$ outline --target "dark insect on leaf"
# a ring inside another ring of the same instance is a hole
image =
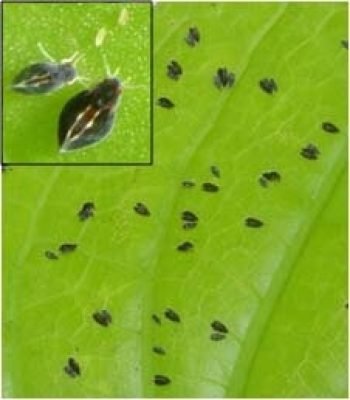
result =
[[[51,260],[57,260],[59,257],[53,252],[49,250],[48,250],[44,252],[45,256],[45,257]]]
[[[79,376],[81,374],[80,367],[78,363],[74,358],[70,357],[69,359],[68,357],[68,364],[64,367],[64,371],[70,376],[74,378],[77,376]]]
[[[262,177],[271,182],[278,182],[282,179],[281,178],[280,174],[276,171],[267,171],[269,172],[264,172],[262,175]]]
[[[101,310],[101,311],[94,312],[92,316],[95,321],[96,322],[101,325],[105,327],[112,323],[112,317],[110,313],[106,310]]]
[[[165,310],[164,314],[166,318],[173,322],[181,323],[179,322],[181,322],[179,314],[177,313],[173,310],[169,308]]]
[[[211,324],[211,326],[215,331],[226,334],[227,333],[229,333],[229,331],[227,327],[221,322],[216,320],[214,320]]]
[[[167,75],[170,79],[177,80],[179,79],[183,72],[182,68],[178,62],[174,60],[172,60],[167,66]]]
[[[182,182],[182,186],[186,188],[191,188],[195,186],[195,182],[187,180],[186,180]]]
[[[70,253],[76,250],[77,246],[77,244],[69,243],[64,243],[60,245],[58,251],[63,254],[68,253]]]
[[[213,341],[220,341],[226,338],[226,335],[222,333],[217,332],[213,332],[212,334],[211,332],[210,339]]]
[[[150,216],[151,214],[149,210],[145,205],[145,204],[138,202],[133,208],[136,213],[143,216]]]
[[[157,374],[157,375],[154,376],[154,383],[157,385],[162,386],[170,384],[171,382],[170,378],[169,378],[166,376]]]
[[[302,148],[302,149],[300,153],[301,156],[309,160],[317,160],[320,154],[320,152],[318,148],[314,145],[312,144],[308,144],[306,147]]]
[[[195,222],[198,221],[198,218],[193,212],[189,211],[183,211],[181,215],[182,220],[191,222]]]
[[[345,308],[348,309],[348,302],[345,303]]]
[[[341,40],[341,42],[342,46],[346,49],[348,49],[348,40]]]
[[[193,229],[197,226],[197,222],[191,221],[188,221],[184,222],[182,226],[184,228],[182,229],[188,230]]]
[[[207,182],[206,182],[202,184],[202,190],[208,192],[212,192],[212,193],[220,191],[219,190],[219,186],[213,183]]]
[[[94,216],[95,206],[93,202],[88,202],[84,203],[78,213],[78,216],[81,221],[84,221],[89,218]]]
[[[221,177],[221,173],[219,168],[216,166],[214,165],[210,167],[210,170],[213,176],[217,177],[215,178],[219,178]]]
[[[165,355],[166,353],[164,349],[162,347],[158,346],[154,346],[152,349],[154,353],[161,355]]]
[[[215,86],[219,89],[222,89],[226,87],[232,87],[235,81],[235,77],[234,73],[228,71],[227,68],[223,67],[224,68],[218,68],[218,69],[215,76],[214,77],[214,82]]]
[[[264,91],[269,94],[273,94],[273,93],[278,91],[278,89],[276,81],[272,78],[264,78],[259,81],[260,88]]]
[[[325,132],[330,133],[337,133],[339,132],[339,128],[332,123],[330,122],[323,122],[322,124],[322,128]]]
[[[170,109],[174,107],[175,105],[171,100],[165,97],[159,97],[157,101],[157,105],[158,105],[163,108]]]
[[[63,152],[75,150],[87,147],[97,143],[104,139],[111,130],[114,123],[117,105],[122,91],[120,82],[115,78],[107,78],[90,90],[85,90],[80,92],[69,100],[62,109],[59,118],[58,139],[60,151]]]
[[[187,35],[185,39],[186,43],[190,46],[193,47],[200,42],[200,33],[197,27],[190,27],[188,31]]]
[[[72,84],[77,78],[77,72],[71,60],[66,62],[58,63],[49,62],[32,64],[22,70],[13,80],[12,85],[13,90],[26,94],[43,94],[51,92],[61,88],[62,87],[67,84]]]
[[[158,315],[154,314],[152,314],[152,320],[159,325],[161,324],[161,320]]]
[[[194,246],[191,242],[186,241],[177,246],[177,250],[182,252],[186,252],[192,250]]]
[[[248,227],[255,228],[259,228],[263,226],[264,224],[261,220],[251,217],[247,217],[245,221],[245,225]]]

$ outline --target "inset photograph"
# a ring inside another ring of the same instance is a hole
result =
[[[151,80],[151,4],[142,3],[15,3],[8,3],[3,5],[3,138],[2,161],[7,164],[47,164],[70,165],[74,164],[149,165],[152,161]]]

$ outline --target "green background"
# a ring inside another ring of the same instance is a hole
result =
[[[150,91],[150,4],[88,4],[74,3],[72,4],[3,4],[4,32],[4,70],[3,74],[4,90],[4,162],[13,163],[145,163],[151,162]],[[103,58],[104,54],[112,71],[119,67],[120,71],[118,76],[125,85],[117,112],[116,122],[109,136],[98,145],[69,153],[59,153],[57,132],[59,114],[66,102],[73,96],[86,88],[92,87],[107,76],[106,69]],[[12,79],[25,67],[35,62],[46,61],[37,47],[37,42],[41,42],[50,54],[57,60],[69,58],[76,50],[85,57],[77,64],[78,74],[90,80],[83,85],[78,82],[47,95],[25,95],[15,92],[11,88]],[[108,32],[101,47],[95,47],[95,37],[102,27]],[[118,23],[119,15],[124,8],[129,16],[124,26]]]
[[[3,175],[4,193],[4,307],[3,320],[4,342],[4,392],[5,396],[82,397],[347,397],[347,135],[347,52],[339,43],[347,35],[347,5],[343,3],[256,3],[210,4],[156,4],[155,9],[155,96],[168,96],[177,106],[171,110],[155,108],[155,166],[139,168],[14,168]],[[236,83],[232,89],[219,91],[211,81],[218,66],[225,66],[236,73]],[[78,242],[78,251],[51,262],[42,255],[45,250],[55,250],[61,242]],[[222,342],[209,341],[210,324],[215,318],[225,323],[231,332]],[[161,327],[152,322],[151,313],[161,315],[168,306],[179,312],[182,322],[177,325],[163,318]],[[199,226],[191,232],[181,229],[180,213],[187,209],[199,215]],[[81,223],[76,215],[84,201],[95,201],[97,214],[90,220]],[[82,376],[73,380],[62,371],[71,354],[81,363]],[[96,324],[90,315],[103,307],[113,315],[113,324],[106,329]],[[281,173],[281,182],[262,188],[257,181],[262,172],[273,169]],[[185,70],[178,83],[166,77],[166,64],[175,58]],[[280,89],[273,97],[260,90],[257,81],[263,77],[274,77]],[[189,26],[197,26],[202,34],[200,44],[192,49],[183,41]],[[298,152],[310,142],[320,149],[319,160],[304,160]],[[262,229],[247,229],[243,220],[251,215],[265,221]],[[142,201],[148,206],[152,214],[148,219],[133,212],[134,203]],[[176,252],[176,245],[190,239],[196,246],[188,255]],[[220,185],[219,193],[204,193],[199,184],[213,180]],[[321,130],[322,121],[333,121],[341,131],[334,136]],[[157,388],[152,381],[155,374],[169,375],[173,383]],[[219,179],[210,176],[209,166],[218,165],[223,176]],[[153,345],[163,346],[167,353],[162,358],[151,351]],[[183,179],[193,179],[197,185],[190,190],[180,186]]]

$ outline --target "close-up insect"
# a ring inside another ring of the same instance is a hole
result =
[[[106,78],[90,90],[83,90],[69,100],[64,106],[59,116],[58,139],[59,148],[61,152],[76,150],[90,146],[99,142],[106,137],[111,130],[115,120],[116,106],[117,108],[122,90],[121,82],[116,78]]]
[[[70,58],[61,60],[60,62],[55,61],[47,52],[41,43],[38,43],[38,48],[48,61],[35,63],[26,67],[16,75],[12,83],[13,90],[25,94],[45,94],[60,89],[65,85],[69,85],[82,78],[79,78],[76,68],[76,64],[80,58],[77,51]]]

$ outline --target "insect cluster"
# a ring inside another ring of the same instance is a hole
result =
[[[103,80],[90,89],[81,91],[67,101],[60,112],[58,120],[58,143],[60,152],[66,152],[85,148],[99,142],[107,136],[110,132],[115,121],[116,109],[121,95],[122,89],[120,81],[114,77],[110,77]],[[76,53],[70,58],[57,62],[43,49],[42,45],[38,44],[40,50],[49,61],[32,64],[26,67],[14,78],[12,86],[13,90],[28,95],[38,95],[50,93],[81,80],[76,69],[78,58]]]

